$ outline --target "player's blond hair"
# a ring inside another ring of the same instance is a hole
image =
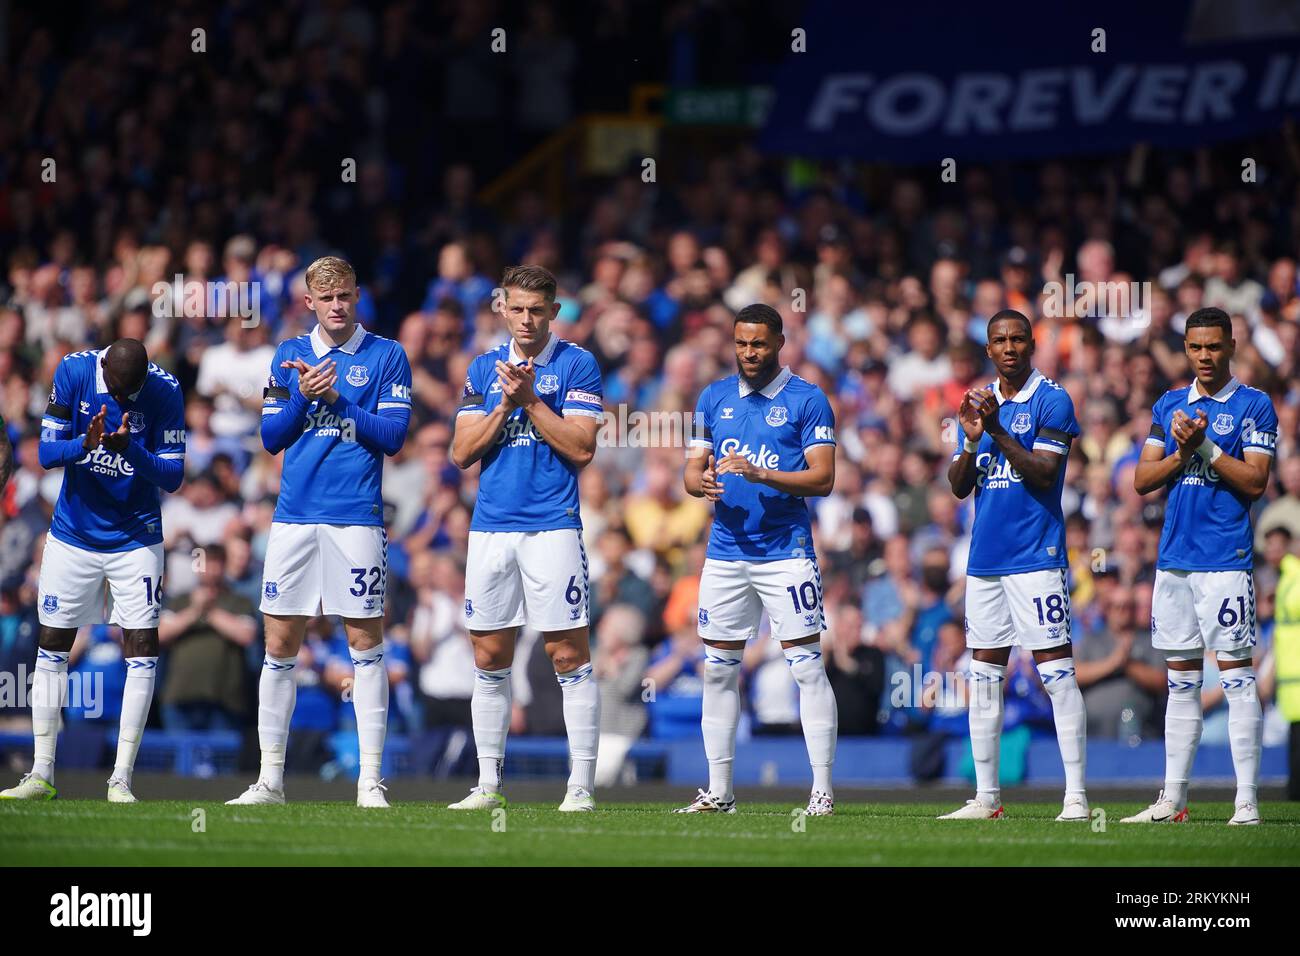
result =
[[[504,289],[514,288],[527,292],[537,292],[542,294],[550,301],[554,301],[557,289],[557,280],[549,270],[537,265],[519,265],[506,268],[500,285]]]
[[[305,282],[308,290],[314,292],[322,292],[340,288],[350,285],[356,286],[356,274],[352,265],[342,258],[334,256],[326,256],[317,259],[306,269]]]

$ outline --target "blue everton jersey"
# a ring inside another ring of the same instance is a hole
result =
[[[513,409],[496,441],[481,458],[481,472],[471,531],[536,531],[581,527],[576,466],[546,444],[523,409]],[[603,412],[601,375],[594,357],[587,350],[559,338],[552,333],[545,347],[533,360],[536,392],[549,409],[565,417],[587,416],[599,419]],[[502,402],[502,391],[495,366],[497,361],[526,364],[511,340],[475,358],[469,367],[458,416],[488,414]]]
[[[1157,564],[1160,569],[1189,571],[1240,570],[1253,568],[1253,540],[1249,513],[1251,500],[1222,481],[1217,470],[1195,454],[1170,483]],[[1166,455],[1177,453],[1177,444],[1171,429],[1173,413],[1179,409],[1195,420],[1198,409],[1204,411],[1208,421],[1205,438],[1214,442],[1225,454],[1241,460],[1246,452],[1274,455],[1278,420],[1267,394],[1241,384],[1234,378],[1214,396],[1203,395],[1197,383],[1165,393],[1154,405],[1152,428],[1146,443],[1160,446]]]
[[[263,409],[263,434],[265,439],[268,416],[287,415],[300,422],[285,446],[280,491],[273,520],[281,523],[383,526],[382,473],[384,455],[396,453],[404,439],[411,412],[411,370],[405,353],[398,342],[370,333],[359,325],[348,341],[337,347],[323,338],[318,325],[312,332],[280,343],[273,358]],[[283,362],[299,359],[311,368],[329,356],[336,363],[338,399],[332,407],[322,399],[307,401],[299,391],[297,369],[281,367]],[[387,449],[373,434],[379,423],[396,445]]]
[[[977,471],[974,493],[974,518],[966,573],[977,576],[995,576],[1066,567],[1065,530],[1061,502],[1066,468],[1062,461],[1052,486],[1043,490],[1024,483],[1019,472],[1013,468],[990,435],[983,434],[975,454]],[[999,423],[1021,446],[1032,451],[1047,450],[1066,456],[1071,441],[1081,433],[1068,392],[1035,369],[1017,394],[1004,399],[997,380],[990,386],[999,403]],[[959,424],[958,449],[967,439]]]
[[[756,392],[737,374],[708,385],[697,400],[696,433],[689,444],[715,457],[715,465],[728,455],[736,452],[760,468],[788,472],[807,469],[806,448],[835,444],[833,412],[822,390],[783,368],[767,386]],[[805,500],[733,474],[718,476],[724,490],[715,510],[706,556],[717,560],[763,562],[813,555],[811,524]]]
[[[102,351],[83,351],[67,355],[57,367],[50,399],[42,424],[42,442],[80,441],[102,405],[107,407],[104,429],[105,436],[119,429],[124,413],[128,418],[129,442],[162,459],[183,460],[185,449],[184,403],[178,380],[151,362],[142,388],[121,405],[108,393],[101,364]],[[75,456],[65,467],[62,487],[52,518],[50,533],[58,540],[80,548],[104,552],[126,551],[162,542],[159,486],[136,473],[136,467],[126,459],[139,449],[120,454],[102,446],[88,452],[72,449]]]

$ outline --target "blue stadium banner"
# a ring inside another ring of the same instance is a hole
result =
[[[1283,118],[1300,116],[1300,4],[1253,0],[1091,0],[1087,3],[1045,3],[1040,0],[1001,0],[997,3],[850,3],[812,0],[803,19],[806,51],[790,53],[777,73],[775,101],[759,145],[773,152],[814,157],[926,163],[944,158],[991,160],[1119,151],[1141,140],[1168,147],[1189,147],[1281,128]]]

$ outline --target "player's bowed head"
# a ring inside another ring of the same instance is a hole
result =
[[[108,392],[120,404],[124,404],[143,387],[148,371],[148,354],[142,342],[131,338],[122,338],[111,344],[101,357],[101,369]],[[83,443],[85,448],[92,449],[102,444],[111,451],[120,452],[125,449],[130,434],[126,413],[115,431],[106,431],[107,406],[102,404],[99,412],[93,417]]]

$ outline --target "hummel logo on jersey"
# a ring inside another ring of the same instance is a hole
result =
[[[409,386],[394,383],[391,387],[391,397],[394,398],[409,401],[411,400],[411,390]]]
[[[492,382],[488,390],[489,394],[494,394],[502,392],[500,380]]]
[[[184,444],[187,439],[186,429],[170,429],[163,432],[163,444]]]
[[[89,402],[85,401],[81,401],[79,404],[81,413],[89,415],[90,413],[90,409]]]
[[[779,470],[780,456],[774,452],[768,450],[766,444],[761,445],[757,452],[752,451],[747,443],[742,446],[738,438],[729,438],[722,442],[720,450],[724,457],[731,454],[738,454],[748,460],[757,467],[775,470]]]
[[[765,420],[769,426],[778,427],[786,423],[788,419],[788,409],[784,406],[775,406],[768,409]]]
[[[1226,413],[1219,413],[1211,427],[1218,435],[1226,435],[1232,431],[1233,425],[1233,415]]]
[[[345,378],[348,383],[356,387],[361,387],[368,383],[369,379],[369,371],[367,367],[362,365],[352,365],[346,375]]]
[[[1023,434],[1028,432],[1032,426],[1032,420],[1029,412],[1021,412],[1016,414],[1010,427],[1012,431],[1018,434]]]
[[[833,426],[815,426],[814,431],[814,440],[821,441],[833,441],[834,437]]]
[[[723,407],[720,417],[720,420],[729,420],[733,419],[734,413],[733,407]]]

